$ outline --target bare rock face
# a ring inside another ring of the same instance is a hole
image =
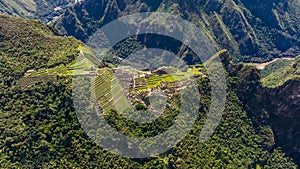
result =
[[[292,80],[285,83],[284,85],[274,89],[269,89],[265,91],[268,93],[268,107],[270,114],[270,122],[272,126],[275,136],[275,140],[278,145],[282,146],[287,153],[292,155],[295,161],[300,161],[300,130],[299,132],[300,126],[300,79],[296,80]]]
[[[272,110],[274,116],[280,116],[288,118],[300,118],[300,81],[298,80],[293,80],[286,82],[284,85],[274,89],[269,89],[268,91],[267,89],[269,102],[270,102],[269,109]]]

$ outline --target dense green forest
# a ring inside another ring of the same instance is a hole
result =
[[[75,59],[75,58],[79,53],[79,47],[82,43],[72,37],[66,37],[54,36],[55,32],[54,29],[48,26],[44,25],[39,21],[29,21],[25,19],[14,18],[3,15],[0,15],[0,19],[1,23],[0,27],[1,35],[1,43],[0,41],[1,48],[0,52],[1,56],[1,72],[3,76],[22,76],[27,71],[31,69],[39,69],[45,67],[49,68],[56,66],[60,64],[65,64]]]
[[[56,80],[45,80],[29,86],[24,89],[20,86],[19,81],[29,70],[52,69],[61,65],[67,65],[80,56],[81,43],[73,38],[56,36],[53,29],[38,22],[4,16],[1,16],[0,35],[0,59],[0,129],[1,133],[0,144],[0,168],[258,168],[297,168],[296,164],[275,144],[273,132],[269,124],[258,125],[252,121],[237,94],[239,86],[260,83],[255,79],[242,79],[251,75],[252,67],[237,65],[225,60],[231,56],[226,52],[221,53],[224,63],[228,71],[227,75],[228,87],[227,99],[225,111],[220,124],[210,139],[204,143],[199,144],[199,135],[207,115],[210,99],[210,85],[208,77],[197,77],[197,83],[201,96],[200,100],[202,107],[199,111],[197,120],[192,129],[182,141],[166,153],[144,159],[134,159],[118,156],[102,149],[89,138],[81,127],[76,116],[72,99],[72,76],[55,74]],[[136,135],[140,137],[145,137],[154,132],[167,129],[176,113],[175,109],[159,119],[157,123],[152,123],[145,125],[137,125],[133,122],[125,119],[118,112],[112,111],[106,117],[110,124],[121,132],[130,135]],[[242,68],[242,72],[238,74],[233,70]]]

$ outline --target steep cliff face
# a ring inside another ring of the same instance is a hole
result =
[[[295,56],[300,53],[299,45],[300,47],[299,35],[300,37],[299,27],[300,23],[299,16],[300,3],[296,0],[289,1],[279,0],[250,2],[245,0],[229,0],[225,1],[219,0],[203,0],[181,1],[177,0],[173,1],[165,0],[154,1],[144,0],[131,1],[127,0],[123,1],[111,0],[86,0],[68,9],[54,25],[64,34],[72,35],[84,41],[98,29],[105,24],[121,16],[141,12],[148,12],[152,11],[166,12],[180,16],[191,21],[201,28],[215,45],[216,49],[221,49],[225,48],[234,54],[236,60],[243,61],[264,61],[269,60],[275,57],[290,56]]]
[[[259,81],[261,77],[259,72],[256,68],[252,67],[239,65],[235,65],[236,70],[232,68],[231,73],[236,73],[238,76],[240,81],[238,84],[238,95],[240,99],[244,102],[244,107],[248,112],[252,119],[255,124],[259,126],[270,125],[274,133],[275,145],[282,147],[285,152],[290,155],[294,159],[296,163],[300,164],[300,134],[299,130],[300,126],[300,78],[294,78],[285,82],[283,85],[278,86],[274,88],[263,87]]]
[[[159,5],[158,1],[153,2],[146,0],[138,0],[134,2],[129,0],[122,1],[112,0],[86,0],[71,7],[67,9],[65,13],[61,17],[55,24],[55,26],[62,34],[66,34],[74,36],[79,39],[85,41],[87,40],[88,36],[92,35],[99,28],[109,22],[116,19],[120,16],[134,13],[155,11]]]
[[[279,87],[272,89],[265,89],[268,94],[268,102],[270,103],[269,108],[269,110],[272,110],[274,116],[280,116],[288,118],[300,118],[300,79],[294,79],[296,80],[291,80],[287,82],[283,85]]]
[[[266,101],[267,105],[267,109],[270,114],[270,122],[274,131],[276,143],[281,146],[282,146],[285,151],[292,155],[296,162],[300,163],[300,130],[299,132],[300,124],[300,79],[297,79],[288,81],[283,85],[279,87],[272,89],[265,89],[265,92],[267,95]]]

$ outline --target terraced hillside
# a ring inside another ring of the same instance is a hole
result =
[[[168,99],[172,99],[176,94],[180,93],[180,88],[184,88],[191,77],[197,76],[196,77],[205,76],[201,71],[200,65],[197,66],[197,68],[193,67],[189,68],[187,72],[182,72],[178,70],[175,74],[166,74],[160,75],[154,71],[153,73],[142,71],[135,71],[139,73],[128,72],[128,67],[127,69],[123,67],[111,69],[107,68],[102,68],[97,70],[97,73],[93,83],[96,97],[99,104],[103,111],[102,113],[107,113],[111,111],[111,109],[116,109],[122,112],[127,109],[131,106],[137,105],[137,103],[141,103],[146,107],[148,106],[145,99],[155,92],[159,90],[163,91],[165,95],[169,97]]]

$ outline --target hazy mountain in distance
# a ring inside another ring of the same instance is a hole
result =
[[[88,0],[68,8],[55,24],[56,28],[63,34],[72,35],[84,41],[98,29],[105,24],[121,16],[141,12],[148,12],[153,11],[166,12],[180,16],[191,21],[201,28],[215,45],[217,49],[221,49],[225,48],[234,54],[236,60],[249,62],[250,61],[260,62],[269,60],[279,57],[296,57],[300,52],[300,16],[300,4],[299,0],[293,0],[289,1],[281,0],[257,0],[253,1],[239,0],[191,0],[187,1],[177,0],[172,1],[168,0],[159,0],[157,1],[143,0],[132,1],[128,0],[121,1],[113,0]]]
[[[46,23],[54,19],[52,17],[56,17],[63,13],[64,9],[69,5],[76,2],[78,0],[0,0],[0,13],[5,14],[16,16],[33,19],[38,19]]]

